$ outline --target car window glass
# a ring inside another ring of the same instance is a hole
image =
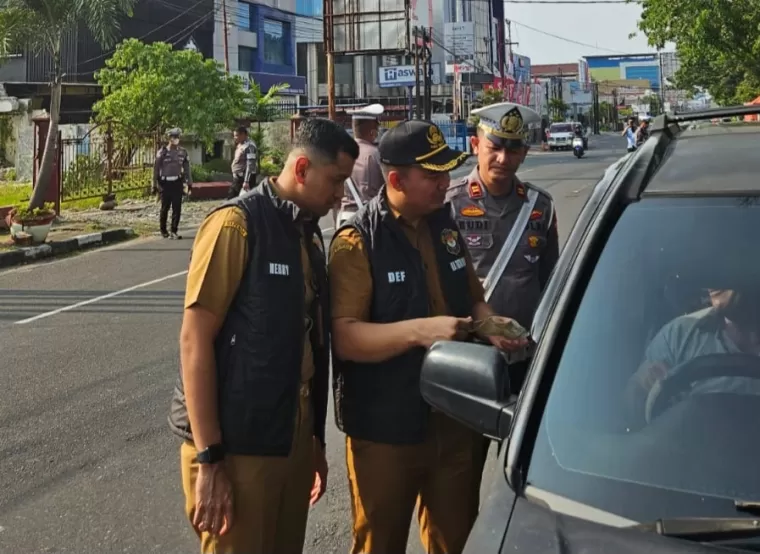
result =
[[[568,133],[573,132],[573,127],[569,124],[553,124],[550,128],[550,133]]]
[[[760,407],[760,207],[756,199],[685,198],[681,199],[646,199],[626,209],[604,247],[574,316],[559,362],[535,444],[528,472],[529,484],[637,521],[649,521],[664,517],[734,515],[733,498],[760,500],[760,471],[756,470],[760,441],[754,440]]]

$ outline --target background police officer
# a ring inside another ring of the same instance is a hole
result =
[[[336,219],[336,226],[339,226],[358,210],[358,202],[354,195],[358,195],[362,205],[366,203],[378,193],[384,183],[377,144],[380,125],[379,117],[384,111],[382,104],[373,104],[365,107],[350,111],[352,118],[352,128],[355,139],[359,147],[359,154],[351,178],[355,188],[351,190],[346,186],[340,209]]]
[[[480,117],[477,136],[470,140],[478,163],[471,173],[448,191],[453,216],[456,220],[471,253],[476,270],[486,289],[486,298],[495,312],[514,319],[529,330],[543,290],[558,259],[559,251],[556,217],[553,200],[547,192],[518,178],[516,174],[530,149],[526,139],[529,124],[540,122],[540,115],[528,107],[506,102],[491,105],[472,112]],[[519,391],[528,369],[531,347],[510,354],[510,382],[512,391]]]
[[[342,195],[344,180],[350,175],[359,148],[343,128],[328,120],[314,119],[303,123],[280,176],[263,182],[248,193],[213,211],[198,229],[188,272],[180,342],[181,374],[173,399],[169,425],[184,441],[181,447],[181,466],[186,515],[198,533],[204,553],[231,554],[286,554],[302,552],[309,507],[324,494],[327,470],[324,447],[329,385],[329,313],[324,249],[318,223]]]
[[[231,167],[233,177],[233,181],[229,189],[227,198],[231,199],[240,195],[242,191],[248,191],[255,187],[257,178],[259,158],[257,146],[249,139],[248,130],[246,127],[240,126],[233,133],[234,140],[236,147]]]
[[[177,128],[173,128],[166,133],[169,138],[168,144],[160,149],[157,153],[154,165],[154,190],[158,191],[161,199],[160,218],[160,231],[163,237],[177,239],[183,238],[178,234],[185,183],[187,183],[188,191],[192,186],[192,177],[188,153],[183,147],[179,146],[181,130]],[[167,224],[168,214],[170,207],[172,212],[171,225],[171,236],[167,230]]]
[[[329,265],[333,326],[333,357],[335,402],[338,425],[347,435],[347,462],[353,507],[353,554],[394,554],[406,551],[411,516],[419,499],[418,519],[425,551],[434,554],[455,554],[461,552],[479,508],[471,493],[471,484],[483,467],[479,465],[482,438],[467,427],[438,412],[432,412],[420,394],[419,376],[426,349],[437,340],[465,339],[472,319],[485,319],[493,313],[483,299],[483,290],[449,209],[443,205],[451,171],[462,165],[469,155],[449,148],[439,128],[431,122],[417,120],[404,122],[386,132],[378,145],[386,186],[339,231],[331,246]],[[522,343],[497,337],[483,337],[502,349],[514,348]]]

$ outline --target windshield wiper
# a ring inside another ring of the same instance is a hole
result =
[[[698,518],[684,518],[662,519],[649,523],[635,525],[629,528],[658,534],[664,536],[699,542],[707,542],[760,537],[760,520],[748,518]],[[756,509],[760,513],[760,503],[756,503]]]

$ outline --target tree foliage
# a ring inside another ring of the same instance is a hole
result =
[[[673,84],[678,88],[687,90],[706,89],[720,104],[733,104],[746,102],[760,95],[760,0],[640,0],[643,9],[638,28],[646,35],[651,46],[662,48],[669,42],[675,43],[680,65]]]
[[[52,61],[53,69],[50,79],[51,98],[50,103],[50,127],[37,181],[30,203],[31,210],[43,206],[51,179],[57,140],[63,77],[61,61],[64,39],[83,24],[103,48],[110,48],[118,38],[120,30],[120,21],[125,16],[131,16],[136,0],[3,0],[0,5],[0,57],[25,48],[35,54],[47,54]]]
[[[136,39],[129,39],[121,43],[114,54],[106,63],[106,67],[96,74],[96,79],[103,87],[103,99],[95,103],[96,122],[113,122],[115,137],[162,133],[172,127],[179,127],[186,133],[192,133],[207,146],[213,144],[217,131],[231,128],[237,120],[245,115],[249,107],[247,94],[239,77],[226,74],[218,63],[193,50],[176,50],[166,43],[145,44]]]

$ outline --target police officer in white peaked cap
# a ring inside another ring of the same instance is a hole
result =
[[[347,220],[361,207],[377,194],[384,183],[377,144],[380,126],[379,118],[384,112],[384,107],[380,104],[372,104],[359,108],[347,110],[352,118],[352,126],[354,138],[359,146],[359,156],[355,164],[351,179],[346,184],[339,212],[336,218],[336,228]]]
[[[166,132],[168,139],[168,144],[161,147],[157,153],[154,165],[153,189],[159,193],[161,198],[161,205],[159,221],[161,235],[166,238],[179,239],[183,238],[178,234],[184,190],[184,184],[187,183],[188,192],[192,186],[192,178],[188,152],[179,145],[182,130],[178,128],[173,128]],[[167,229],[168,212],[171,207],[172,214],[170,232]]]

